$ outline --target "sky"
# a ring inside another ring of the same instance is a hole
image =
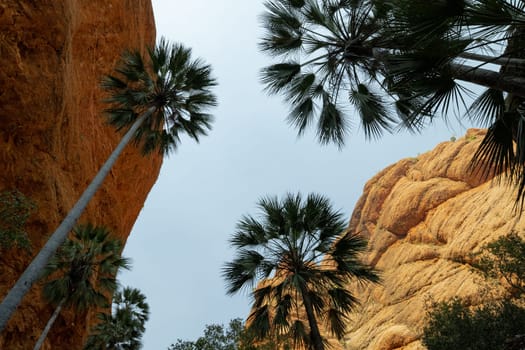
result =
[[[257,45],[262,33],[259,17],[263,11],[263,0],[203,0],[195,1],[153,0],[157,36],[192,47],[194,57],[201,57],[212,66],[219,85],[215,90],[220,105],[212,111],[216,118],[212,131],[197,144],[189,139],[183,139],[178,151],[165,159],[158,179],[151,191],[128,239],[124,254],[133,260],[132,270],[119,276],[122,285],[138,288],[146,295],[150,308],[150,317],[143,340],[145,350],[166,349],[178,339],[194,340],[201,336],[206,324],[225,324],[237,317],[245,318],[249,311],[249,297],[245,294],[227,296],[221,274],[224,263],[233,259],[234,250],[229,247],[228,240],[242,214],[256,214],[256,202],[263,196],[282,196],[288,192],[319,193],[329,197],[335,208],[342,211],[349,218],[367,180],[387,166],[403,158],[416,156],[432,149],[439,143],[464,134],[467,126],[460,126],[453,118],[447,123],[437,123],[420,134],[401,132],[374,140],[366,140],[355,118],[347,144],[341,151],[334,145],[322,146],[316,142],[314,133],[307,133],[300,138],[285,120],[288,109],[279,96],[267,96],[259,80],[259,70],[273,61],[258,50]]]

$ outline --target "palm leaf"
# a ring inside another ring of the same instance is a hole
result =
[[[393,120],[390,116],[385,103],[380,96],[372,92],[363,84],[359,84],[356,90],[352,90],[350,94],[349,100],[356,108],[360,115],[362,124],[364,128],[365,135],[368,139],[374,137],[379,138],[384,130],[390,130]]]
[[[511,120],[504,114],[502,118],[497,119],[488,129],[486,134],[479,147],[472,159],[471,168],[480,168],[482,177],[487,178],[493,174],[501,174],[507,171],[512,171],[516,162],[513,143],[513,136]]]
[[[472,119],[477,121],[485,125],[490,125],[504,113],[505,108],[505,104],[503,95],[502,91],[497,90],[493,89],[486,89],[483,93],[479,95],[477,99],[471,104],[466,113],[466,115]]]
[[[319,116],[317,128],[317,134],[318,140],[321,144],[325,144],[332,142],[341,147],[344,145],[344,141],[348,128],[346,120],[345,120],[341,111],[331,100],[330,96],[327,94],[323,94],[323,102],[320,115]]]
[[[287,63],[274,64],[262,70],[261,75],[261,80],[266,86],[266,90],[272,94],[276,94],[282,92],[291,81],[301,72],[301,66],[297,63],[292,61]]]

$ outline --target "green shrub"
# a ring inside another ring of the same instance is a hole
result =
[[[512,232],[484,246],[481,250],[477,257],[477,262],[473,265],[477,270],[482,272],[487,277],[499,280],[503,279],[506,283],[506,286],[513,298],[520,298],[525,292],[525,242],[516,232]]]
[[[0,250],[7,249],[15,246],[19,248],[30,249],[30,243],[25,228],[27,220],[36,207],[32,201],[17,190],[6,191],[0,192]]]
[[[494,303],[474,308],[469,307],[465,302],[457,298],[447,302],[434,303],[427,314],[427,322],[423,332],[422,340],[429,350],[504,350],[506,341],[525,331],[525,309],[509,301]]]

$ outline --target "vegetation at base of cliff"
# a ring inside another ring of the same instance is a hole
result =
[[[0,251],[15,247],[29,250],[31,246],[25,227],[27,220],[36,208],[35,203],[30,199],[17,190],[1,191],[0,194]]]
[[[503,280],[506,286],[511,298],[520,298],[525,292],[525,241],[516,232],[512,232],[484,246],[478,255],[473,266],[483,273],[485,277],[494,279]]]
[[[475,271],[480,272],[486,278],[496,283],[502,281],[507,293],[503,300],[490,302],[474,308],[469,305],[467,301],[456,298],[452,300],[439,303],[433,303],[427,312],[427,322],[423,330],[422,340],[429,350],[504,350],[515,349],[513,342],[522,341],[521,337],[525,334],[525,309],[522,296],[525,289],[525,241],[514,231],[482,247],[481,251],[475,255],[476,259],[473,265]]]
[[[525,333],[525,308],[519,306],[509,300],[489,304],[471,309],[467,303],[459,299],[454,299],[450,301],[433,304],[427,315],[428,320],[423,332],[422,342],[430,350],[506,350],[509,342],[516,336]]]
[[[364,284],[369,282],[376,283],[380,279],[375,270],[361,261],[358,256],[367,248],[367,241],[360,235],[345,231],[347,225],[342,213],[334,210],[328,198],[317,194],[310,194],[304,198],[299,194],[289,194],[280,198],[271,196],[259,200],[260,216],[244,216],[237,224],[236,231],[230,239],[231,246],[237,250],[233,260],[224,265],[223,276],[227,284],[227,294],[234,294],[244,290],[249,292],[253,299],[252,310],[247,320],[247,328],[259,342],[273,337],[286,338],[296,347],[304,346],[316,350],[325,350],[327,342],[320,329],[322,324],[328,334],[340,340],[344,337],[349,320],[348,315],[359,302],[347,287],[351,280]]]
[[[262,343],[258,343],[254,341],[253,335],[249,333],[241,319],[237,318],[230,321],[227,327],[221,324],[216,324],[206,325],[203,335],[194,341],[191,341],[179,339],[167,349],[170,350],[275,350],[280,348],[279,343],[283,350],[289,350],[285,340],[279,342],[269,339]]]

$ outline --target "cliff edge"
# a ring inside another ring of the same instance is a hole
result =
[[[470,161],[484,135],[484,131],[472,129],[464,137],[455,141],[441,143],[433,150],[415,158],[405,159],[383,170],[368,182],[351,218],[350,230],[362,233],[369,238],[369,251],[365,257],[366,261],[381,271],[383,284],[356,288],[361,305],[352,316],[352,322],[344,347],[353,350],[418,350],[425,349],[420,340],[428,301],[444,301],[456,296],[467,299],[472,305],[479,304],[489,294],[499,293],[492,287],[488,287],[480,276],[474,273],[468,265],[469,257],[482,246],[511,231],[524,232],[525,220],[515,215],[514,208],[515,193],[502,182],[485,179],[469,169]]]
[[[27,228],[33,249],[31,254],[15,249],[0,253],[0,297],[4,296],[31,259],[58,225],[119,141],[121,135],[105,124],[102,114],[105,107],[102,102],[103,96],[99,83],[102,76],[111,72],[124,49],[144,49],[155,42],[155,24],[150,0],[28,1],[4,0],[0,5],[0,136],[0,191],[17,189],[35,202],[38,208],[29,220]],[[80,221],[107,226],[118,237],[125,241],[158,174],[161,162],[159,155],[145,158],[130,144],[122,155]],[[14,350],[31,349],[53,310],[40,299],[40,288],[33,287],[0,337],[0,348]],[[53,326],[43,349],[80,349],[94,315],[64,311]]]

